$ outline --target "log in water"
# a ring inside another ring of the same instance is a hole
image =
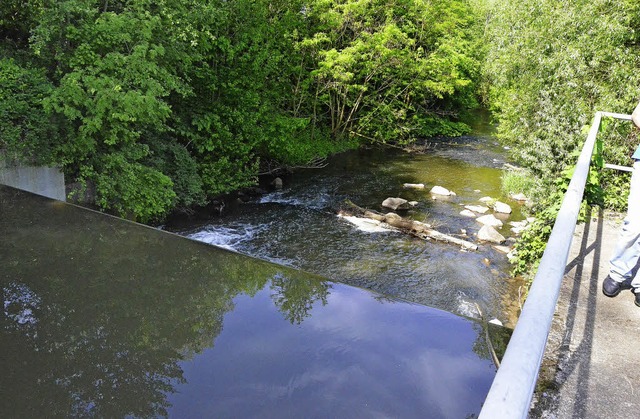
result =
[[[393,227],[413,236],[423,239],[430,239],[458,245],[465,250],[477,250],[479,246],[470,242],[435,230],[428,224],[413,220],[403,218],[395,213],[382,214],[362,208],[347,199],[344,204],[353,211],[362,217],[375,220]],[[343,215],[353,215],[342,209],[339,214]]]

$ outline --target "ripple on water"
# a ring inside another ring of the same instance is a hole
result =
[[[234,251],[239,252],[244,248],[243,244],[249,242],[261,231],[266,230],[267,225],[236,224],[232,224],[227,226],[215,225],[209,225],[198,231],[191,234],[187,234],[188,238]]]

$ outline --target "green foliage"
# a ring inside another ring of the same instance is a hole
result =
[[[486,43],[489,47],[484,69],[487,98],[499,122],[498,134],[503,141],[512,145],[514,157],[541,178],[552,179],[572,162],[572,153],[584,138],[582,127],[588,124],[596,109],[629,113],[639,98],[640,73],[636,72],[640,65],[637,40],[637,21],[631,19],[640,12],[640,3],[632,1],[613,2],[609,0],[562,2],[547,0],[510,1],[494,2],[487,27]]]
[[[640,139],[638,135],[638,130],[632,128],[630,123],[624,121],[604,120],[607,122],[601,129],[598,135],[599,143],[600,147],[597,147],[597,155],[602,164],[600,164],[599,179],[600,185],[602,192],[602,201],[601,205],[605,208],[621,212],[625,212],[627,208],[627,199],[629,191],[630,177],[630,173],[614,170],[602,168],[603,163],[612,163],[624,166],[631,166],[632,164],[630,157],[640,143]]]
[[[168,176],[173,183],[173,190],[176,195],[175,205],[179,208],[188,208],[197,205],[202,206],[206,204],[206,198],[203,182],[198,171],[198,165],[196,161],[185,147],[170,138],[151,142],[149,143],[150,153],[144,160],[146,165]]]
[[[536,180],[529,171],[522,169],[524,170],[504,170],[501,176],[501,188],[505,194],[513,194],[522,193],[529,197],[536,187]]]
[[[267,146],[268,148],[263,155],[271,156],[270,166],[274,166],[281,168],[304,166],[320,157],[328,156],[334,154],[358,147],[359,143],[356,138],[338,140],[331,138],[328,132],[323,132],[320,136],[310,130],[304,130],[299,133],[295,142],[273,140]]]
[[[601,179],[601,186],[604,193],[603,199],[605,208],[620,212],[626,212],[627,208],[627,198],[629,194],[629,189],[631,176],[630,173],[616,173],[612,171],[603,171]]]
[[[121,216],[141,222],[148,222],[160,219],[165,216],[172,206],[176,196],[172,188],[173,184],[170,178],[158,171],[138,163],[131,163],[121,154],[104,155],[98,160],[96,169],[86,167],[82,174],[86,178],[92,179],[95,183],[97,196],[96,202],[100,208],[112,211]]]
[[[575,170],[575,166],[570,166],[562,172],[561,176],[555,180],[553,184],[547,188],[547,195],[543,197],[539,194],[535,198],[539,200],[534,209],[536,220],[523,232],[515,247],[514,258],[510,260],[514,266],[513,271],[514,275],[526,275],[530,281],[534,277],[530,274],[535,272],[544,252],[563,199]],[[600,178],[601,170],[594,161],[587,177],[584,193],[584,199],[581,206],[578,221],[584,221],[591,206],[602,205],[604,196]],[[596,155],[593,160],[598,160]]]
[[[317,59],[317,66],[312,73],[318,105],[314,105],[314,119],[318,118],[317,107],[324,109],[334,137],[353,135],[374,142],[408,143],[419,137],[441,134],[456,135],[467,132],[470,128],[455,119],[460,109],[475,106],[474,83],[478,61],[471,43],[472,35],[473,10],[464,1],[411,1],[393,2],[385,0],[370,1],[352,0],[344,2],[319,2],[309,11],[309,18],[319,22],[319,30],[299,43],[301,48]]]
[[[60,140],[53,119],[46,114],[42,106],[42,100],[50,95],[53,87],[41,69],[24,67],[12,59],[0,58],[0,150],[4,150],[7,158],[20,160],[32,164],[51,164],[55,159],[56,143]]]
[[[482,90],[498,121],[498,135],[501,141],[510,145],[514,158],[541,181],[535,193],[539,202],[536,216],[539,220],[520,238],[516,273],[524,273],[541,256],[560,202],[587,133],[586,128],[596,111],[630,113],[640,97],[640,46],[638,32],[640,28],[640,2],[629,0],[614,2],[610,0],[559,2],[548,0],[509,0],[491,3],[486,28],[487,57],[483,70],[484,77]],[[602,205],[613,208],[623,208],[625,177],[603,169],[604,162],[629,166],[629,157],[637,141],[628,122],[614,123],[605,120],[598,136],[602,141],[596,151],[586,186],[583,213],[587,205]]]
[[[180,82],[163,64],[165,48],[155,40],[161,30],[160,19],[147,15],[142,15],[134,10],[119,14],[111,13],[94,14],[88,19],[66,29],[66,41],[74,44],[75,48],[66,51],[68,59],[64,75],[59,79],[57,87],[45,103],[50,112],[61,114],[75,123],[78,135],[76,141],[88,145],[91,151],[133,143],[139,140],[145,130],[163,131],[171,109],[164,99],[172,92],[180,89]]]
[[[561,204],[562,193],[555,193],[549,197],[546,201],[540,203],[541,210],[536,213],[536,219],[522,234],[519,240],[514,247],[513,272],[514,275],[523,275],[531,280],[541,258],[545,249]]]
[[[42,7],[42,0],[3,0],[0,4],[0,46],[7,51],[24,49],[28,47],[29,38],[32,30],[37,23],[38,15]]]
[[[231,159],[227,157],[221,157],[217,159],[207,159],[199,164],[199,172],[203,181],[203,185],[206,193],[210,196],[226,193],[248,186],[255,184],[257,179],[255,178],[258,168],[259,161],[252,161],[251,156],[247,156],[247,162]]]

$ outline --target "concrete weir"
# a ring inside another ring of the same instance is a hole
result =
[[[65,201],[65,186],[64,175],[59,168],[49,167],[23,166],[18,165],[14,166],[7,164],[0,159],[0,183],[9,186],[61,201]]]

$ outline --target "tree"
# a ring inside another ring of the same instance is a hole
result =
[[[544,1],[516,1],[494,2],[488,23],[486,43],[489,47],[485,68],[488,86],[488,100],[499,122],[498,134],[503,141],[511,145],[515,157],[538,176],[553,180],[571,161],[572,153],[584,139],[583,127],[589,124],[596,110],[630,112],[640,95],[640,75],[637,70],[640,66],[637,34],[639,3],[632,1],[613,2],[609,0],[562,2]],[[621,145],[619,140],[618,145],[609,143],[609,147],[617,147]]]
[[[438,135],[458,135],[467,131],[469,127],[455,120],[461,109],[475,106],[474,78],[478,62],[471,47],[473,14],[467,2],[459,1],[373,1],[351,0],[342,2],[318,1],[310,9],[309,16],[318,22],[318,31],[300,44],[317,58],[317,68],[312,72],[315,82],[315,98],[322,110],[315,110],[314,118],[325,111],[334,136],[353,135],[376,142],[411,142],[417,138]]]

